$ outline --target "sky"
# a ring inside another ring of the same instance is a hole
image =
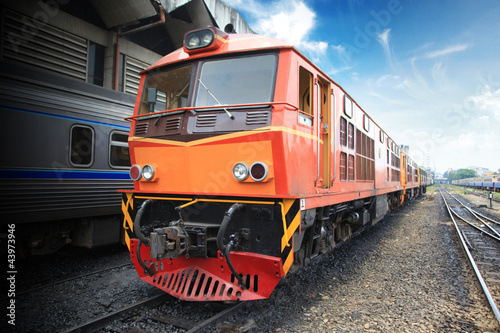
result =
[[[450,168],[484,167],[497,172],[500,168],[500,1],[495,0],[251,0],[223,0],[235,8],[256,33],[290,42],[315,63],[350,94],[363,109],[400,145],[409,145],[412,158],[419,164],[443,174]]]

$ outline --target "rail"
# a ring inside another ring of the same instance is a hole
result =
[[[466,253],[470,263],[473,268],[477,278],[481,286],[491,308],[499,324],[500,324],[500,312],[496,303],[492,296],[490,291],[473,257],[469,248],[470,246],[466,240],[454,217],[457,214],[453,212],[443,193],[442,189],[438,188],[439,192],[441,196],[454,225],[457,232],[463,248]],[[448,193],[452,198],[456,199],[459,203],[465,207],[465,205],[457,199],[455,198],[448,191]]]

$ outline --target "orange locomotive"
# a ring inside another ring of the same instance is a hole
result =
[[[256,35],[227,34],[212,27],[189,32],[185,36],[184,47],[166,56],[143,72],[129,139],[132,167],[129,174],[134,181],[134,190],[123,191],[123,209],[127,244],[139,278],[181,299],[190,300],[247,300],[268,298],[281,278],[348,239],[354,231],[380,220],[390,208],[398,207],[405,195],[409,198],[420,191],[420,180],[414,177],[416,168],[384,131],[330,78],[292,46],[277,40]],[[409,166],[409,172],[399,172],[403,163]]]

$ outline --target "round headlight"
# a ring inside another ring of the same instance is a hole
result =
[[[202,40],[202,44],[205,46],[207,46],[211,44],[213,40],[214,37],[212,31],[208,31],[203,35]]]
[[[142,176],[145,180],[149,180],[148,181],[153,179],[155,171],[152,165],[146,165],[142,170]]]
[[[239,181],[243,181],[248,177],[249,173],[249,172],[248,168],[246,164],[239,162],[241,163],[237,163],[233,168],[233,176]]]
[[[257,181],[261,181],[265,179],[268,173],[268,169],[266,165],[264,163],[260,162],[254,162],[250,168],[250,175],[253,180]]]
[[[140,179],[142,170],[140,166],[138,165],[133,165],[130,170],[129,172],[130,176],[131,179],[135,181]]]
[[[186,46],[190,49],[196,48],[200,46],[201,42],[201,39],[196,35],[192,35],[194,36],[190,36],[190,37],[187,41]]]

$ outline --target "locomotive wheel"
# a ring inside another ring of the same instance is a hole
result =
[[[338,226],[335,228],[336,240],[337,242],[344,241],[350,238],[352,234],[352,229],[350,225],[346,223],[342,223],[342,224]]]

